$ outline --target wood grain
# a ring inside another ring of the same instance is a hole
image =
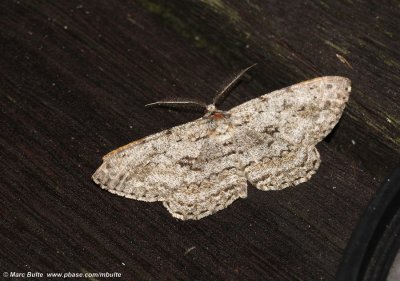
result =
[[[0,266],[4,272],[120,272],[124,280],[334,280],[346,244],[364,207],[400,157],[400,95],[400,13],[397,4],[341,1],[221,1],[149,1],[42,1],[3,1],[0,5],[0,109],[0,172],[0,227]],[[104,154],[131,141],[199,117],[198,112],[145,109],[144,104],[175,96],[210,102],[216,91],[238,71],[255,62],[259,63],[224,102],[222,109],[227,109],[268,92],[317,76],[338,75],[349,77],[354,85],[349,104],[338,127],[319,147],[323,164],[311,181],[291,189],[277,192],[262,192],[249,187],[249,199],[240,200],[229,208],[201,221],[182,222],[172,219],[160,203],[145,203],[113,196],[97,187],[90,178]]]

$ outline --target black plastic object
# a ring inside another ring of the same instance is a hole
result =
[[[400,165],[385,182],[375,195],[364,212],[348,244],[336,278],[337,281],[360,281],[385,280],[400,248]]]

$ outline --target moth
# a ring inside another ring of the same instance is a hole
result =
[[[94,182],[112,193],[129,198],[148,202],[161,201],[173,217],[183,220],[198,220],[225,208],[237,199],[247,197],[247,181],[260,190],[279,190],[308,181],[320,166],[320,156],[315,146],[332,130],[341,117],[351,90],[351,84],[349,79],[337,76],[325,76],[299,83],[264,95],[241,104],[227,111],[217,110],[217,105],[251,66],[242,71],[221,91],[215,97],[212,104],[207,105],[190,101],[175,101],[157,102],[149,105],[173,106],[182,105],[195,105],[205,108],[205,115],[197,120],[174,127],[132,142],[109,153],[103,157],[103,163],[92,176]]]

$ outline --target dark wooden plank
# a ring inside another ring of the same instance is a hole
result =
[[[1,71],[0,90],[1,121],[0,148],[1,193],[0,198],[0,262],[2,270],[8,272],[120,272],[124,280],[333,280],[347,242],[361,212],[382,180],[399,159],[400,143],[399,55],[400,13],[396,4],[341,1],[246,1],[6,1],[0,4]],[[317,174],[308,182],[297,187],[277,192],[261,192],[249,186],[249,199],[236,201],[231,207],[203,220],[183,222],[172,219],[160,203],[145,203],[117,197],[98,188],[89,178],[105,153],[133,140],[200,117],[198,113],[144,109],[144,104],[166,97],[185,97],[210,102],[215,93],[235,72],[255,62],[259,63],[226,100],[222,108],[226,109],[267,92],[307,79],[324,75],[341,75],[349,77],[354,85],[351,99],[339,126],[319,147],[323,162]]]

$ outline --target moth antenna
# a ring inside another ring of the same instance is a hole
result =
[[[225,98],[226,94],[230,92],[230,91],[236,84],[243,75],[249,70],[256,65],[258,64],[256,63],[248,67],[243,70],[233,78],[233,80],[229,83],[214,97],[213,104],[216,105],[222,100]]]
[[[144,105],[146,106],[144,107],[159,107],[178,108],[182,108],[186,109],[188,108],[192,108],[205,111],[207,107],[208,106],[204,103],[195,101],[184,100],[180,101],[174,100],[168,100],[164,101],[160,101]]]

